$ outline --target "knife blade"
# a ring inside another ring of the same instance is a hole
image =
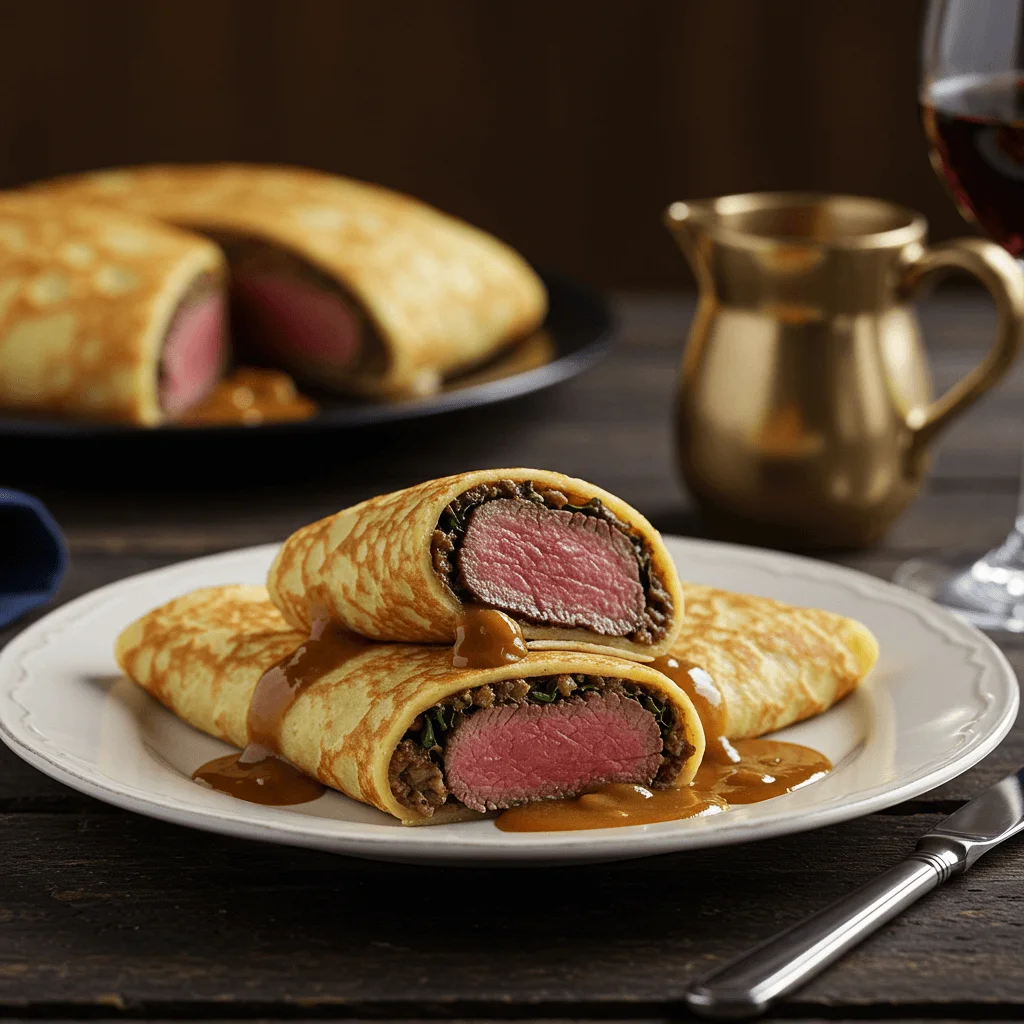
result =
[[[797,989],[881,926],[938,885],[968,870],[982,855],[1024,829],[1024,767],[968,802],[922,837],[909,857],[866,885],[795,926],[780,933],[701,979],[687,990],[685,999],[692,1011],[706,1017],[739,1018],[760,1015],[774,1000]]]

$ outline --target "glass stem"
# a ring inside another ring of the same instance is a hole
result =
[[[1018,484],[1018,495],[1017,512],[1014,527],[1015,532],[1024,534],[1024,444],[1022,444],[1021,451],[1021,466]]]

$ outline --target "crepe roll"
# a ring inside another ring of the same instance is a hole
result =
[[[501,610],[517,622],[531,647],[584,649],[593,644],[642,659],[668,651],[685,609],[676,570],[658,532],[634,509],[620,499],[584,481],[540,469],[500,469],[458,474],[371,499],[298,530],[285,542],[268,575],[270,596],[292,626],[308,631],[315,617],[322,613],[356,633],[375,640],[451,644],[469,607]]]
[[[271,361],[314,383],[370,397],[397,397],[435,392],[444,378],[486,360],[507,345],[532,333],[543,321],[548,303],[542,282],[520,255],[493,237],[408,196],[354,180],[300,168],[221,164],[208,166],[155,166],[101,172],[60,179],[38,186],[47,193],[109,204],[206,234],[223,246],[232,269],[233,311],[238,332]]]
[[[0,196],[0,408],[29,414],[153,425],[176,417],[204,399],[215,387],[226,359],[227,342],[223,294],[224,258],[210,241],[153,222],[94,207],[10,194]]]
[[[127,628],[116,641],[116,658],[127,675],[190,725],[239,747],[260,743],[320,782],[399,818],[405,824],[427,824],[468,819],[508,807],[587,792],[606,782],[622,782],[665,787],[686,785],[695,775],[705,748],[702,729],[690,699],[665,676],[642,664],[593,653],[537,652],[516,663],[486,670],[452,668],[451,651],[442,647],[366,643],[329,631],[312,637],[287,623],[259,586],[229,586],[196,591],[152,611]],[[284,690],[268,698],[261,688],[280,685],[284,673]]]
[[[687,616],[668,657],[655,663],[693,694],[710,744],[721,734],[731,740],[757,737],[823,712],[853,691],[866,677],[878,659],[878,642],[867,627],[851,618],[820,609],[795,607],[767,598],[745,595],[696,584],[684,583]]]

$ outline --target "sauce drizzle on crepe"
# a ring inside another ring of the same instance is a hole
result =
[[[705,758],[730,763],[735,760],[735,751],[725,735],[727,718],[725,697],[709,673],[697,665],[669,654],[657,658],[651,663],[651,667],[667,676],[686,693],[694,705],[704,730],[706,743]]]
[[[256,684],[247,713],[248,745],[243,751],[213,759],[195,771],[191,778],[216,790],[252,802],[268,805],[291,805],[310,801],[319,797],[327,788],[321,784],[279,757],[279,734],[287,713],[304,689],[365,651],[367,642],[330,626],[325,618],[317,618],[309,639],[283,660],[265,672]]]
[[[470,605],[464,608],[456,628],[456,636],[452,653],[452,665],[456,668],[490,668],[518,662],[527,656],[528,650],[519,624],[507,614],[499,610]]]
[[[707,736],[707,752],[695,779],[688,787],[657,789],[626,783],[611,783],[576,798],[536,802],[504,811],[495,822],[502,831],[546,831],[579,830],[645,824],[718,813],[733,805],[758,802],[787,793],[825,776],[833,767],[826,757],[808,747],[773,740],[747,739],[731,743],[722,733],[726,719],[724,699],[708,673],[686,661],[665,655],[653,664],[685,690],[695,705]],[[316,620],[308,641],[261,676],[253,693],[247,716],[249,744],[242,752],[216,758],[193,772],[193,779],[216,790],[257,804],[287,806],[315,800],[326,788],[278,756],[280,730],[289,709],[305,688],[366,650],[368,641],[333,628],[322,616]],[[452,660],[459,667],[514,663],[527,653],[516,623],[500,612],[471,607],[461,622]]]

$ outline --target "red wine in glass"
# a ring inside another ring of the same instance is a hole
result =
[[[962,214],[1015,256],[1024,255],[1024,76],[1004,73],[996,75],[967,75],[932,83],[923,100],[923,118],[933,167],[950,191]]]
[[[926,0],[920,70],[923,120],[934,170],[946,184],[961,213],[1024,265],[1024,0]],[[1013,526],[1003,543],[971,561],[952,553],[940,552],[902,564],[894,574],[895,581],[947,607],[979,627],[1024,635],[1024,488]]]

